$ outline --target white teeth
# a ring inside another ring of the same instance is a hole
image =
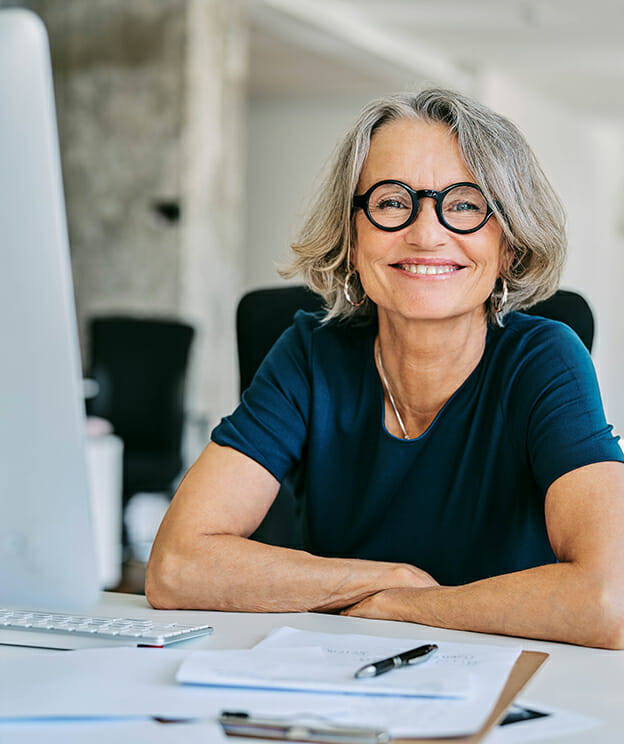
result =
[[[440,265],[418,264],[404,264],[399,267],[410,273],[426,275],[434,275],[450,273],[456,271],[458,267],[454,265]]]

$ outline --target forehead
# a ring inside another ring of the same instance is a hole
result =
[[[363,166],[358,185],[364,190],[382,179],[395,179],[403,181],[413,188],[430,188],[441,189],[453,183],[473,180],[471,175],[461,156],[457,138],[444,123],[409,119],[400,119],[383,124],[372,136],[369,151]]]

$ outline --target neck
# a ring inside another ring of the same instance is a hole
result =
[[[418,436],[424,432],[444,405],[478,365],[484,350],[487,327],[484,317],[462,318],[459,323],[433,322],[421,323],[405,322],[402,318],[398,322],[379,314],[379,332],[376,349],[378,370],[383,383],[386,400],[386,426],[397,436],[411,438]]]

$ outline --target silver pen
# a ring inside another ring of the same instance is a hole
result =
[[[394,656],[371,663],[364,666],[355,672],[354,678],[368,678],[378,676],[387,672],[393,669],[408,665],[412,665],[421,663],[431,658],[438,648],[437,644],[426,644],[401,653]]]
[[[299,716],[273,717],[256,716],[244,711],[222,711],[218,719],[226,734],[233,736],[252,737],[275,740],[317,742],[327,744],[388,744],[391,740],[389,733],[382,729],[353,727],[336,724],[321,720],[313,722],[305,720],[309,717],[304,714]]]

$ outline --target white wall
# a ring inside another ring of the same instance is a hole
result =
[[[251,98],[248,111],[247,150],[246,260],[245,281],[247,288],[276,285],[282,281],[275,267],[289,259],[290,244],[296,237],[319,179],[339,139],[352,123],[360,109],[370,98],[366,96],[362,98],[316,98],[289,97]]]
[[[619,224],[622,218],[624,132],[588,116],[575,116],[536,93],[499,74],[490,73],[482,79],[481,99],[496,110],[512,119],[523,131],[553,185],[563,200],[568,216],[569,255],[561,286],[580,291],[591,304],[596,319],[596,335],[593,356],[600,380],[608,418],[618,432],[624,433],[624,392],[621,388],[620,373],[624,363],[624,350],[621,343],[624,321],[621,317],[620,277],[624,271],[624,241]]]

